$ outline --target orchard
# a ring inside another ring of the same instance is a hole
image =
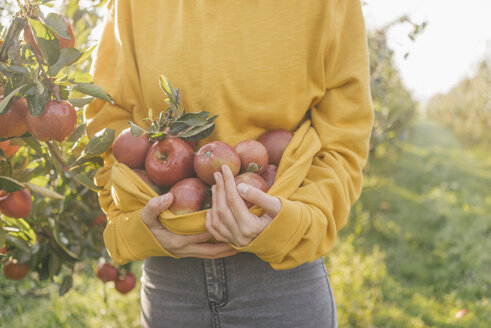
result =
[[[80,109],[97,98],[112,103],[110,95],[93,83],[90,75],[77,69],[89,60],[93,47],[88,49],[76,49],[76,37],[71,21],[66,17],[54,13],[44,14],[43,10],[50,2],[27,0],[21,3],[0,41],[0,247],[0,259],[5,277],[12,280],[31,279],[42,281],[57,278],[60,294],[64,294],[71,288],[78,263],[89,260],[108,259],[102,240],[102,233],[105,217],[99,208],[96,193],[100,188],[93,183],[94,172],[103,164],[102,154],[111,146],[114,139],[114,131],[107,129],[100,131],[92,139],[87,137]]]
[[[94,174],[103,164],[103,154],[111,148],[116,160],[132,169],[134,173],[159,194],[172,192],[175,200],[170,210],[178,215],[207,209],[211,206],[210,187],[214,184],[213,173],[221,170],[222,165],[228,165],[236,177],[236,182],[250,184],[266,192],[273,183],[281,155],[294,134],[285,130],[268,131],[257,140],[245,140],[233,146],[221,141],[215,141],[198,148],[198,142],[213,132],[217,116],[210,116],[209,112],[187,112],[180,105],[180,90],[173,88],[170,81],[164,76],[158,81],[169,106],[165,111],[163,107],[155,117],[150,109],[145,128],[129,121],[129,128],[116,137],[113,130],[103,129],[88,139],[81,109],[96,98],[112,103],[112,97],[92,82],[92,77],[86,72],[81,73],[77,68],[90,58],[93,49],[76,49],[77,37],[71,22],[67,17],[55,13],[43,14],[43,7],[48,1],[26,0],[12,19],[0,44],[0,229],[1,261],[5,277],[12,280],[31,279],[41,281],[60,277],[60,294],[64,294],[71,288],[78,263],[92,260],[96,275],[104,282],[113,281],[118,292],[127,293],[135,286],[135,276],[128,270],[129,266],[116,266],[112,264],[103,243],[102,234],[106,219],[99,206],[96,193],[102,189],[93,182]]]

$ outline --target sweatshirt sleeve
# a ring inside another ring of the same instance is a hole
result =
[[[97,132],[105,128],[115,129],[116,135],[129,126],[128,121],[135,121],[134,111],[143,104],[141,97],[140,86],[136,63],[132,50],[131,18],[126,16],[132,11],[118,8],[121,1],[110,0],[101,38],[97,50],[92,69],[95,84],[105,89],[114,98],[114,105],[97,99],[86,107],[85,114],[88,135],[92,136]],[[107,213],[107,224],[103,234],[106,247],[114,262],[121,264],[153,256],[172,256],[160,244],[140,217],[141,209],[133,212],[124,212],[117,207],[111,196],[111,166],[115,159],[109,150],[105,155],[104,167],[98,170],[95,178],[97,184],[104,188],[99,194],[99,201],[102,208]]]
[[[324,67],[326,83],[325,95],[311,110],[311,118],[312,124],[321,142],[321,149],[315,156],[308,173],[301,186],[287,199],[281,197],[282,209],[265,230],[248,245],[237,249],[254,253],[277,269],[288,269],[304,263],[313,261],[330,251],[334,246],[338,231],[346,224],[350,208],[360,195],[362,186],[362,169],[366,163],[369,151],[369,142],[373,121],[373,114],[369,84],[370,80],[366,32],[361,7],[360,0],[339,0],[328,16],[331,22],[329,41],[325,51],[325,63]]]

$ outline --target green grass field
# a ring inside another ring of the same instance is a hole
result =
[[[491,237],[491,155],[485,151],[465,149],[449,130],[427,121],[418,121],[412,128],[408,139],[399,151],[379,149],[377,154],[371,158],[364,181],[364,193],[353,209],[350,222],[341,234],[336,249],[325,258],[338,306],[340,327],[488,327],[491,320]],[[0,327],[139,327],[139,295],[137,290],[126,296],[119,295],[110,284],[106,285],[106,303],[103,284],[91,276],[80,274],[75,281],[75,287],[66,296],[58,297],[56,286],[42,285],[37,297],[21,295],[34,284],[28,281],[6,287],[6,282],[0,278],[1,294]],[[460,319],[455,318],[456,311],[466,308],[469,314]],[[133,263],[134,272],[139,273],[141,263]]]

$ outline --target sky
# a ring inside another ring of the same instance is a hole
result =
[[[365,0],[364,12],[368,29],[380,27],[400,16],[406,14],[416,23],[427,21],[427,26],[424,32],[417,37],[414,43],[406,36],[411,29],[408,24],[394,27],[388,35],[388,44],[395,52],[395,62],[400,72],[404,84],[410,89],[417,100],[423,101],[437,93],[443,93],[447,91],[465,77],[471,76],[483,59],[491,57],[491,0]],[[403,59],[406,52],[410,52],[407,59]]]

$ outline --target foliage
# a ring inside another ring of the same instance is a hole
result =
[[[489,214],[491,210],[491,177],[489,169],[482,157],[491,162],[489,153],[474,154],[464,149],[450,131],[434,123],[418,122],[409,131],[409,140],[402,147],[402,151],[383,158],[372,158],[371,169],[365,176],[364,193],[352,212],[349,225],[341,233],[338,244],[334,251],[326,257],[327,266],[338,306],[341,327],[486,327],[491,319],[490,280],[491,258],[488,250],[491,246]],[[460,320],[455,317],[456,312],[463,308],[468,309],[468,314]]]
[[[469,144],[477,144],[488,148],[491,144],[491,60],[483,60],[473,77],[467,78],[459,83],[447,93],[434,96],[428,104],[427,111],[429,116],[440,121],[453,129],[462,140]]]
[[[59,276],[60,294],[66,293],[72,284],[76,264],[89,258],[97,259],[105,255],[102,239],[102,227],[94,223],[96,216],[101,213],[94,191],[101,189],[93,183],[94,172],[103,164],[102,155],[114,141],[114,130],[102,130],[89,140],[85,132],[80,111],[77,118],[80,123],[69,138],[62,142],[51,140],[43,142],[35,138],[28,132],[20,137],[10,136],[0,139],[22,147],[12,158],[0,150],[0,188],[8,192],[28,188],[34,194],[33,209],[26,219],[15,219],[0,215],[0,249],[6,241],[6,254],[0,255],[1,263],[13,258],[28,263],[35,279],[41,281]],[[62,17],[54,13],[43,14],[39,6],[49,4],[48,0],[26,0],[14,15],[9,26],[4,29],[4,40],[0,47],[0,83],[6,95],[0,103],[0,114],[7,111],[15,99],[26,98],[32,116],[39,116],[44,112],[48,100],[67,100],[78,108],[90,102],[96,97],[108,101],[113,101],[103,90],[92,83],[92,76],[83,70],[88,70],[87,63],[93,48],[80,51],[70,46],[62,47],[59,38],[69,39],[70,24],[65,22]],[[30,28],[33,35],[30,41],[21,39],[24,28]],[[87,38],[81,37],[78,43],[84,43]]]

